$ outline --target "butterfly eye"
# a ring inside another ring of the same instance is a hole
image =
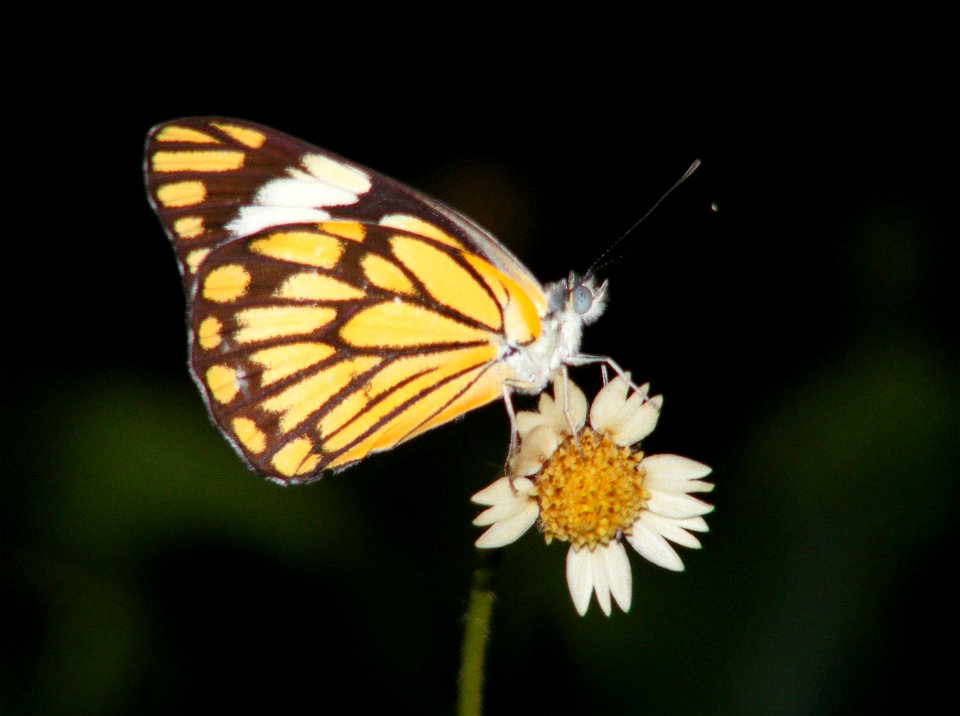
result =
[[[574,310],[577,314],[582,316],[587,314],[591,310],[594,299],[594,295],[590,288],[582,284],[578,284],[574,288],[571,295],[571,300]]]

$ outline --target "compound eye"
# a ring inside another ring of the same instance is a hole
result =
[[[571,301],[574,309],[577,314],[582,316],[588,313],[592,306],[594,298],[593,292],[586,286],[582,284],[578,284],[573,290],[571,296]]]

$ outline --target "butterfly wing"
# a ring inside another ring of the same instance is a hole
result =
[[[148,136],[145,165],[148,195],[176,250],[188,303],[191,370],[215,422],[252,468],[281,483],[310,481],[324,470],[346,467],[374,451],[385,450],[499,397],[510,372],[502,359],[509,346],[528,344],[538,337],[546,305],[540,285],[511,254],[482,229],[444,205],[347,160],[260,125],[221,118],[190,118],[159,125]]]

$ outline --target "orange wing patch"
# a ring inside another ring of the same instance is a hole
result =
[[[320,435],[328,436],[323,444],[328,451],[336,452],[346,447],[386,419],[389,415],[422,395],[428,406],[434,402],[430,388],[447,380],[452,376],[472,370],[485,365],[496,357],[495,349],[490,346],[413,356],[395,361],[372,376],[363,393],[367,401],[364,406],[356,405],[357,411],[351,416],[328,416],[320,425]],[[391,420],[407,426],[408,431],[414,430],[419,423],[407,409]],[[442,403],[434,407],[440,410]]]
[[[206,198],[207,193],[205,184],[201,181],[184,181],[161,184],[156,191],[156,196],[161,206],[169,208],[177,208],[201,204]]]
[[[312,231],[281,231],[270,234],[265,238],[251,241],[250,250],[258,254],[278,260],[329,269],[336,265],[343,253],[343,246],[340,240],[333,236]]]
[[[306,335],[316,332],[334,320],[337,312],[332,308],[313,306],[288,306],[281,305],[244,309],[237,312],[235,316],[239,328],[233,335],[237,343],[246,344]]]
[[[404,230],[410,233],[429,238],[454,248],[465,248],[463,244],[435,225],[415,216],[403,214],[392,214],[380,218],[380,225]]]
[[[488,291],[484,289],[462,265],[447,253],[423,241],[404,236],[395,236],[390,241],[394,254],[424,285],[427,291],[439,302],[495,331],[501,328],[501,311]]]
[[[416,348],[435,344],[458,343],[489,343],[492,337],[489,331],[473,327],[418,304],[396,300],[376,304],[361,311],[352,317],[340,331],[340,337],[349,345],[360,348]]]
[[[242,167],[246,156],[243,152],[227,150],[209,150],[205,151],[157,151],[152,158],[152,171],[164,173],[183,172],[223,172],[236,170]]]

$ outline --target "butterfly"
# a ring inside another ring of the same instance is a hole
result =
[[[189,367],[213,420],[249,467],[281,485],[308,482],[395,446],[497,399],[504,399],[513,425],[512,392],[536,394],[568,366],[603,361],[620,371],[609,359],[580,354],[582,328],[603,314],[608,284],[574,275],[544,286],[489,232],[437,200],[350,161],[275,130],[251,122],[215,117],[191,117],[160,124],[148,132],[144,166],[148,197],[175,249],[188,307]]]

